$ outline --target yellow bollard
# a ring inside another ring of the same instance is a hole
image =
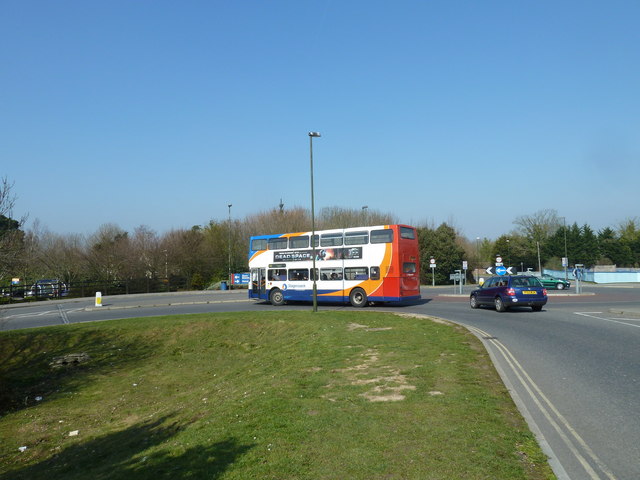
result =
[[[95,303],[95,307],[101,307],[102,305],[102,296],[101,292],[96,292]]]

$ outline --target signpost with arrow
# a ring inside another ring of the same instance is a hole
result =
[[[505,267],[501,265],[502,266],[490,267],[486,268],[486,273],[490,275],[512,275],[513,273],[513,267]]]
[[[512,272],[513,267],[505,267],[503,264],[503,260],[501,256],[497,254],[495,263],[495,267],[488,267],[486,270],[487,274],[494,275],[494,274],[502,276],[505,275],[513,275],[513,270]]]

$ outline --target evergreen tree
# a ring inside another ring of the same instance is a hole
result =
[[[581,255],[577,263],[581,263],[588,267],[591,267],[595,265],[600,257],[600,252],[597,237],[591,228],[586,223],[581,229]]]
[[[429,261],[432,256],[436,259],[435,280],[435,284],[446,284],[450,283],[449,276],[457,270],[461,270],[465,254],[464,249],[456,242],[457,238],[457,234],[456,230],[443,222],[437,229],[433,230],[426,227],[418,228],[418,235],[420,247],[421,265],[421,282],[425,284],[430,284],[432,271],[429,266]]]

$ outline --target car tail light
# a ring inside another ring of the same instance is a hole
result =
[[[516,294],[516,293],[515,289],[511,288],[509,288],[506,290],[506,294],[510,296],[515,296]]]
[[[545,288],[544,287],[542,292],[544,296],[547,296],[547,289]]]

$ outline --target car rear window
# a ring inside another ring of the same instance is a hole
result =
[[[519,287],[540,287],[542,286],[540,282],[537,278],[533,277],[522,277],[518,278],[512,278],[512,286]]]

